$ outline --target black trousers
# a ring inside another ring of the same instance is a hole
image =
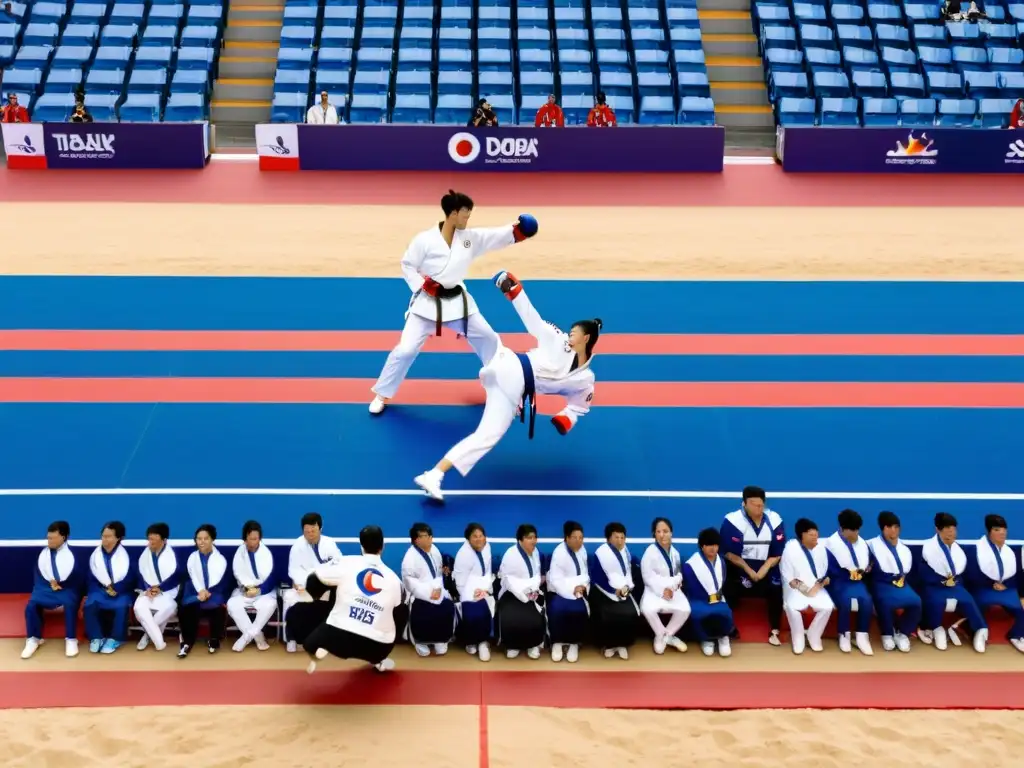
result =
[[[314,602],[299,602],[290,607],[285,617],[286,624],[285,628],[286,640],[302,644],[316,627],[326,620],[332,609],[332,602],[318,600]]]
[[[781,622],[783,610],[782,588],[781,584],[772,584],[772,578],[778,576],[777,566],[761,581],[753,582],[749,588],[743,586],[742,581],[746,574],[739,568],[731,563],[727,563],[726,579],[722,589],[728,604],[735,612],[743,599],[752,598],[759,598],[765,600],[769,623],[772,630],[781,630]]]
[[[394,643],[382,643],[360,635],[343,630],[325,622],[314,629],[305,641],[303,648],[313,658],[318,649],[323,648],[336,657],[344,659],[359,659],[375,665],[388,658],[394,647]]]
[[[190,646],[195,645],[200,621],[206,619],[208,623],[210,641],[218,644],[225,634],[226,608],[222,606],[210,609],[202,609],[202,603],[197,603],[182,604],[179,609],[178,618],[182,644]]]

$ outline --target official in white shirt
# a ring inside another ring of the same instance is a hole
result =
[[[339,562],[317,567],[307,580],[307,588],[316,600],[330,587],[336,588],[335,602],[329,617],[307,637],[303,647],[311,659],[306,671],[311,674],[315,671],[318,661],[330,654],[343,659],[358,659],[373,665],[380,673],[394,669],[394,661],[389,658],[396,640],[395,611],[403,602],[401,580],[381,560],[385,536],[379,526],[363,527],[359,535],[362,555],[343,557]]]
[[[825,540],[829,563],[829,580],[828,591],[837,609],[837,627],[840,650],[846,653],[852,652],[851,637],[851,614],[855,609],[857,614],[856,645],[861,654],[873,655],[869,633],[874,610],[873,600],[863,579],[871,572],[871,555],[867,542],[859,535],[864,521],[857,512],[851,509],[841,511],[838,517],[839,530]]]
[[[705,656],[713,656],[716,645],[721,657],[731,656],[730,636],[734,627],[732,610],[727,603],[723,591],[726,574],[725,562],[719,551],[721,536],[718,529],[708,528],[701,531],[698,536],[698,551],[687,560],[683,568],[683,586],[691,606],[692,618],[691,626]]]
[[[558,662],[565,658],[572,663],[578,660],[579,647],[586,636],[590,614],[588,599],[590,580],[587,554],[584,546],[584,530],[577,521],[567,521],[563,526],[563,541],[557,545],[553,553],[547,578],[548,595],[547,608],[548,627],[552,660]]]
[[[1017,557],[1006,543],[1008,528],[1005,518],[999,515],[989,514],[985,518],[986,535],[975,542],[973,557],[969,555],[966,576],[966,585],[982,613],[995,606],[1002,608],[1014,620],[1007,634],[1007,640],[1019,651],[1024,652],[1024,600],[1021,595],[1022,586]]]
[[[974,632],[973,647],[979,653],[985,652],[988,636],[987,622],[974,599],[963,584],[963,577],[967,564],[967,556],[957,542],[957,522],[955,517],[946,513],[937,513],[934,519],[936,535],[925,542],[922,548],[922,610],[921,627],[923,631],[930,631],[936,648],[941,651],[947,649],[947,639],[958,645],[959,639],[955,632],[947,634],[943,622],[947,609],[959,611]]]
[[[897,649],[905,653],[911,650],[910,636],[917,630],[922,608],[921,599],[907,580],[913,566],[912,554],[909,548],[900,541],[901,524],[899,517],[889,511],[882,511],[877,518],[881,534],[868,542],[872,557],[871,576],[869,580],[869,587],[872,593],[884,650],[889,651]]]
[[[151,642],[157,651],[162,651],[166,646],[164,635],[167,625],[177,614],[177,600],[181,578],[176,554],[168,542],[170,530],[166,523],[154,523],[147,528],[147,546],[140,556],[138,562],[139,579],[138,588],[139,594],[135,600],[133,609],[136,619],[143,628],[143,634],[137,646],[138,651],[145,650]]]
[[[490,661],[490,641],[495,632],[494,621],[496,610],[491,548],[484,527],[478,523],[469,523],[464,532],[465,541],[456,555],[453,572],[453,578],[459,596],[456,635],[458,641],[465,646],[469,655],[477,655],[480,661]]]
[[[543,606],[543,578],[540,556],[536,548],[537,540],[537,530],[532,524],[520,524],[516,532],[516,543],[505,552],[499,568],[500,587],[498,605],[498,624],[499,642],[506,650],[506,658],[515,658],[525,649],[529,658],[538,660],[546,633],[546,618]]]
[[[644,586],[640,607],[654,634],[653,647],[655,654],[662,655],[669,646],[683,653],[688,647],[677,635],[690,616],[691,610],[689,602],[682,589],[683,578],[681,556],[672,544],[673,527],[671,521],[663,517],[657,517],[652,524],[652,532],[655,542],[648,546],[641,560],[641,570]],[[663,619],[664,615],[668,617],[667,623]]]
[[[401,270],[412,294],[400,340],[388,357],[380,375],[372,390],[375,395],[369,407],[370,413],[379,415],[397,391],[430,334],[440,336],[443,327],[465,338],[485,366],[494,355],[499,345],[498,336],[479,311],[464,282],[472,262],[492,251],[510,246],[534,235],[537,230],[537,221],[525,213],[515,224],[491,228],[467,228],[475,204],[469,196],[451,190],[440,199],[444,218],[439,224],[416,235],[409,245],[401,261]]]
[[[591,573],[592,585],[590,599],[593,616],[592,624],[596,643],[602,648],[605,658],[617,657],[628,660],[628,650],[635,642],[638,630],[639,609],[633,596],[634,586],[631,555],[626,544],[626,528],[619,521],[605,525],[606,542],[597,548]]]
[[[780,563],[780,572],[783,584],[783,606],[790,626],[792,647],[795,654],[802,654],[806,644],[813,652],[823,651],[822,638],[835,605],[826,589],[829,583],[828,572],[828,555],[825,546],[819,542],[818,529],[815,523],[801,517],[794,526],[795,538],[785,545]],[[814,610],[815,616],[805,631],[802,612],[808,609]]]
[[[306,124],[329,125],[335,125],[339,124],[339,117],[335,106],[329,102],[328,92],[323,90],[320,94],[320,102],[312,105],[307,111],[306,120]]]
[[[303,643],[310,632],[325,620],[331,609],[332,593],[326,593],[318,600],[314,601],[305,589],[306,580],[315,568],[333,563],[341,559],[341,554],[334,540],[322,534],[323,520],[319,513],[306,513],[301,520],[302,534],[291,547],[289,555],[288,575],[293,587],[282,590],[282,608],[287,652],[296,652],[299,644]]]
[[[277,610],[278,591],[274,577],[274,563],[271,551],[262,541],[262,528],[257,521],[250,520],[243,525],[242,536],[243,542],[236,551],[232,563],[232,571],[238,585],[227,602],[227,611],[242,634],[232,647],[233,651],[242,652],[253,640],[260,651],[270,649],[263,630]],[[249,610],[255,611],[255,616],[250,619]]]
[[[445,569],[440,551],[433,543],[433,532],[431,527],[423,522],[415,522],[410,529],[411,545],[404,556],[401,567],[402,580],[408,597],[409,617],[407,628],[408,637],[420,657],[430,656],[431,649],[439,656],[447,653],[449,644],[456,630],[456,606],[444,584]]]
[[[43,643],[43,620],[44,610],[62,609],[65,623],[65,655],[70,658],[79,654],[77,634],[80,604],[85,587],[83,575],[75,556],[67,542],[70,535],[70,525],[65,521],[55,521],[47,527],[47,545],[39,554],[34,571],[33,588],[25,609],[26,643],[21,656],[22,660],[31,658]]]

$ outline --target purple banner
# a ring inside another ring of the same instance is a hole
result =
[[[723,172],[724,127],[563,128],[559,129],[513,128],[475,129],[441,126],[334,126],[298,125],[299,166],[303,170],[479,171],[500,172]]]
[[[50,123],[44,125],[44,142],[47,168],[52,169],[203,169],[209,158],[209,123],[96,123],[88,124]]]
[[[985,174],[1024,173],[1024,136],[1017,135],[1024,132],[995,129],[947,129],[794,127],[780,128],[777,134],[777,154],[786,172],[863,173],[962,173]]]

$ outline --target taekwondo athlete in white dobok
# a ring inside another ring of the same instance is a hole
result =
[[[985,516],[986,535],[974,543],[974,558],[969,558],[965,581],[979,608],[983,613],[992,607],[999,606],[1014,620],[1007,634],[1007,639],[1019,651],[1024,652],[1024,604],[1020,592],[1022,586],[1016,556],[1006,543],[1008,531],[1006,519],[999,515],[990,514]]]
[[[21,655],[22,659],[30,659],[44,642],[42,635],[44,610],[63,609],[65,628],[65,655],[70,658],[79,654],[77,634],[79,609],[84,585],[81,572],[76,566],[76,558],[67,543],[70,532],[70,525],[64,521],[55,521],[47,527],[47,543],[38,556],[34,576],[33,588],[25,610],[26,632],[26,644]]]
[[[496,614],[496,601],[493,593],[494,579],[491,548],[482,524],[470,522],[464,532],[465,541],[456,555],[452,574],[459,596],[456,636],[458,641],[465,645],[468,654],[478,656],[479,660],[485,662],[490,660],[490,649],[489,642],[494,633],[494,618]]]
[[[974,599],[964,586],[963,577],[967,564],[967,556],[956,541],[957,531],[957,519],[948,513],[937,513],[934,519],[936,535],[925,542],[922,548],[922,613],[920,638],[927,643],[933,639],[937,650],[947,649],[947,638],[955,645],[960,645],[959,636],[954,632],[947,633],[943,625],[944,613],[958,610],[967,621],[974,633],[973,646],[978,653],[985,652],[988,635],[987,622]]]
[[[582,416],[588,413],[594,393],[595,377],[590,365],[602,325],[600,318],[575,322],[568,334],[542,319],[530,301],[520,282],[508,272],[501,272],[495,278],[495,284],[512,303],[529,333],[539,345],[525,354],[517,354],[502,345],[479,373],[486,395],[484,410],[476,430],[453,447],[437,465],[413,480],[432,499],[443,501],[442,483],[445,473],[453,467],[465,477],[507,432],[518,412],[524,422],[529,412],[529,439],[533,437],[537,395],[559,395],[566,398],[566,406],[550,420],[561,436],[567,434]]]
[[[547,577],[547,583],[549,594],[546,606],[552,661],[558,662],[565,658],[572,664],[578,660],[579,647],[586,635],[590,614],[588,598],[590,580],[587,551],[584,547],[584,533],[581,524],[575,521],[568,521],[563,524],[563,541],[557,545],[553,552]]]
[[[302,534],[291,547],[289,554],[288,575],[293,587],[282,590],[282,611],[285,628],[286,651],[293,654],[312,630],[325,620],[330,608],[330,594],[326,593],[315,602],[305,589],[306,580],[316,567],[340,560],[341,554],[334,540],[322,534],[323,520],[320,514],[316,512],[304,514],[301,520]]]
[[[262,630],[277,611],[277,590],[273,577],[274,564],[271,551],[262,541],[262,528],[258,522],[250,520],[244,524],[242,534],[243,542],[236,551],[232,563],[232,570],[238,585],[227,602],[227,611],[242,634],[233,645],[232,650],[240,653],[254,640],[259,651],[270,649]],[[250,618],[247,610],[255,610],[255,618]]]
[[[369,406],[370,414],[380,414],[397,391],[429,336],[441,336],[443,326],[466,339],[484,365],[492,358],[501,341],[479,311],[464,282],[472,262],[489,252],[510,246],[535,235],[538,229],[536,218],[523,213],[515,224],[492,228],[467,228],[474,202],[466,195],[450,190],[440,201],[445,218],[439,225],[419,233],[409,245],[401,261],[401,269],[412,295],[399,342],[389,355],[378,379],[372,389],[374,397]]]
[[[346,556],[336,563],[318,567],[307,579],[307,589],[316,601],[329,587],[336,587],[336,597],[333,608],[326,621],[313,630],[303,645],[311,660],[306,670],[310,675],[315,671],[318,661],[330,654],[343,659],[358,659],[368,663],[381,673],[394,669],[395,663],[389,656],[394,647],[396,635],[394,611],[403,601],[401,581],[395,573],[382,562],[381,556],[384,546],[384,534],[378,526],[366,526],[360,532],[359,537],[362,554],[358,556]]]
[[[431,646],[438,657],[447,653],[449,643],[455,633],[456,611],[455,604],[444,584],[444,567],[440,551],[433,543],[433,532],[431,527],[423,522],[415,522],[410,529],[411,545],[405,555],[401,565],[402,580],[408,597],[409,615],[407,626],[408,639],[420,657],[430,656]]]
[[[147,528],[148,547],[141,554],[138,561],[139,581],[139,593],[133,607],[135,616],[144,631],[136,649],[146,650],[151,641],[158,652],[166,647],[164,632],[168,623],[177,613],[177,596],[181,585],[177,559],[173,549],[169,544],[170,530],[166,523],[154,523]]]
[[[828,584],[828,556],[826,547],[818,541],[818,527],[812,521],[802,518],[795,523],[795,538],[789,541],[784,548],[780,564],[783,589],[783,607],[790,626],[792,647],[795,654],[803,653],[806,643],[812,651],[819,652],[823,650],[822,637],[834,607],[833,601],[825,588]],[[811,609],[816,613],[809,627],[805,630],[802,611]]]
[[[652,534],[656,541],[648,546],[641,560],[641,571],[645,589],[641,599],[640,607],[654,634],[653,649],[656,654],[662,655],[669,646],[683,653],[688,647],[677,635],[690,616],[691,610],[689,602],[682,589],[683,579],[680,554],[672,545],[673,526],[667,518],[659,517],[652,522]],[[662,614],[670,617],[667,623],[662,620]]]

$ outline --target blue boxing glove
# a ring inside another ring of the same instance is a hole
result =
[[[517,243],[534,236],[538,230],[538,222],[531,214],[521,214],[518,219],[517,223],[513,227],[513,232],[514,238]]]

